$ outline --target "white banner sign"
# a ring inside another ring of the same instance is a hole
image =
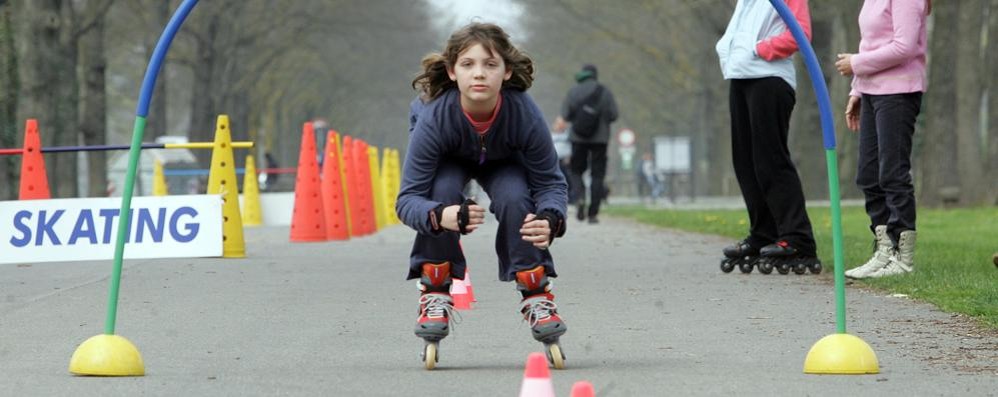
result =
[[[121,198],[87,198],[79,199],[0,201],[0,263],[23,263],[113,259],[118,230]],[[218,257],[222,255],[222,201],[219,195],[179,195],[177,196],[135,197],[132,201],[124,254],[124,258]]]

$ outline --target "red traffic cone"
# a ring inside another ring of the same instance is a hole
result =
[[[290,235],[290,242],[310,242],[325,241],[327,237],[321,192],[321,185],[315,145],[314,128],[312,122],[305,122],[303,128],[303,132],[295,186],[295,196]]]
[[[334,130],[328,131],[321,179],[321,187],[323,202],[323,209],[325,216],[326,236],[328,240],[349,240],[349,235],[346,207],[344,197],[344,183],[340,169],[341,155],[339,149],[339,134]]]
[[[38,131],[37,120],[29,118],[26,122],[24,142],[21,167],[19,197],[20,200],[36,199],[50,199],[50,193],[45,165],[41,149],[40,137]]]
[[[544,353],[533,352],[529,355],[526,364],[523,380],[521,386],[520,397],[555,397],[547,361]]]
[[[453,307],[457,310],[468,310],[472,309],[471,304],[471,298],[469,294],[464,280],[457,279],[453,279],[450,289],[450,293],[453,300]]]
[[[470,270],[467,266],[464,281],[467,291],[468,298],[470,302],[478,302],[474,294],[473,287],[470,276]]]
[[[595,394],[593,386],[590,382],[584,381],[580,381],[573,384],[570,396],[573,397],[595,397]]]

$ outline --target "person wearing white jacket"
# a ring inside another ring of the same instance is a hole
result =
[[[724,34],[717,43],[716,48],[724,78],[730,81],[729,97],[733,162],[735,173],[749,214],[750,230],[748,237],[725,250],[725,255],[731,257],[763,257],[758,264],[760,271],[767,273],[775,266],[782,274],[792,268],[800,275],[808,268],[815,273],[820,271],[811,224],[805,209],[805,201],[800,178],[791,158],[788,146],[789,122],[795,102],[796,79],[792,55],[799,50],[796,40],[768,0],[739,0]],[[810,17],[806,0],[784,0],[810,39]],[[725,268],[722,261],[722,270],[731,271],[731,267]],[[742,271],[753,269],[750,265]]]

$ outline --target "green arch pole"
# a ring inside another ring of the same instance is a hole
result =
[[[129,232],[131,201],[133,194],[134,183],[141,151],[145,125],[151,99],[157,77],[163,61],[177,32],[199,0],[184,0],[169,21],[157,44],[146,70],[140,93],[129,154],[129,160],[123,192],[114,257],[114,263],[109,290],[108,305],[104,334],[113,335],[115,330],[116,316],[125,240]]]
[[[811,44],[793,14],[783,0],[769,0],[790,30],[798,44],[806,66],[818,101],[828,173],[829,192],[831,207],[836,303],[837,332],[842,334],[846,333],[845,282],[844,273],[840,193],[834,124],[832,114],[829,96],[821,68]]]

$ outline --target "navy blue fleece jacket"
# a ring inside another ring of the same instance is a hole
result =
[[[410,141],[403,166],[401,186],[397,201],[396,211],[401,221],[422,234],[435,234],[429,220],[429,212],[441,204],[452,205],[461,203],[440,203],[429,199],[438,164],[448,159],[486,169],[497,161],[518,161],[527,171],[527,186],[535,203],[535,214],[552,209],[564,219],[567,205],[567,184],[558,166],[558,161],[547,124],[539,108],[525,92],[508,89],[501,90],[502,104],[493,124],[484,136],[480,136],[473,128],[460,106],[460,92],[456,89],[451,89],[424,105],[418,97],[410,106]],[[475,170],[470,170],[469,174],[475,175]],[[484,162],[480,161],[484,150]]]

